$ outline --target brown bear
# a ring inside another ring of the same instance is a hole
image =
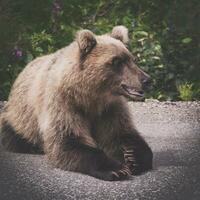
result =
[[[98,36],[88,30],[82,30],[78,32],[75,41],[68,46],[52,54],[38,58],[28,64],[15,81],[3,114],[2,113],[1,127],[4,137],[2,141],[7,150],[24,153],[37,151],[44,152],[49,160],[55,167],[66,170],[87,174],[97,178],[110,181],[124,179],[133,174],[137,174],[152,168],[152,159],[153,155],[151,149],[140,135],[135,128],[130,116],[127,104],[127,100],[140,100],[144,98],[142,88],[149,78],[147,74],[137,67],[134,56],[127,50],[128,38],[128,31],[126,27],[122,26],[115,26],[110,34]]]

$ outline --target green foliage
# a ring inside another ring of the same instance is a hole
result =
[[[30,43],[32,48],[32,52],[33,52],[35,57],[40,56],[46,53],[46,52],[50,53],[54,51],[54,41],[51,34],[48,34],[44,31],[43,31],[39,33],[35,33],[30,36]]]
[[[130,50],[138,57],[138,65],[151,75],[153,82],[152,89],[147,96],[161,100],[193,100],[200,99],[200,63],[199,50],[200,38],[199,13],[198,0],[173,0],[168,1],[158,0],[151,0],[147,1],[141,0],[96,0],[92,1],[87,0],[83,1],[79,0],[45,0],[41,1],[37,0],[20,0],[16,1],[8,0],[1,0],[0,5],[0,59],[0,100],[7,98],[12,84],[19,72],[23,69],[25,65],[36,57],[50,53],[69,44],[73,39],[76,31],[82,28],[86,28],[91,30],[98,34],[110,32],[113,26],[121,24],[127,26],[130,31]]]
[[[200,90],[199,85],[195,87],[196,86],[192,83],[184,82],[186,83],[180,83],[177,87],[178,93],[179,91],[179,96],[180,100],[187,101],[198,100],[200,97]]]
[[[178,87],[178,90],[180,94],[180,99],[184,101],[190,101],[194,99],[194,91],[192,90],[193,84],[185,83],[184,84],[180,84]]]

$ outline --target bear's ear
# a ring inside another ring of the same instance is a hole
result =
[[[77,31],[76,40],[78,43],[80,51],[81,58],[85,57],[95,46],[97,42],[95,38],[95,36],[91,31],[87,30],[82,30],[78,32]]]
[[[112,31],[111,36],[112,37],[119,40],[125,44],[126,45],[127,45],[129,41],[128,30],[125,26],[119,25],[121,26],[115,26]]]

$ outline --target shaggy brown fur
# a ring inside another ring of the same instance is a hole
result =
[[[152,153],[150,148],[136,130],[132,122],[127,106],[127,99],[132,100],[139,100],[143,98],[142,89],[142,84],[147,81],[148,75],[138,68],[134,62],[134,58],[126,47],[128,40],[128,30],[122,26],[114,27],[112,34],[97,36],[88,30],[83,30],[77,33],[76,40],[68,46],[52,54],[38,58],[27,65],[18,77],[14,84],[10,94],[9,99],[2,117],[2,123],[1,127],[5,136],[3,140],[4,145],[8,150],[22,152],[33,152],[36,150],[43,151],[54,166],[62,169],[84,173],[105,180],[118,180],[126,178],[131,174],[137,174],[152,168]]]

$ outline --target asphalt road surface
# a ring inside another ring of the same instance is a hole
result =
[[[144,103],[135,103],[130,105],[136,126],[144,136],[152,148],[154,153],[154,169],[151,171],[139,176],[133,177],[126,181],[108,182],[99,180],[92,177],[76,173],[67,172],[57,169],[53,169],[46,161],[44,156],[38,155],[33,155],[17,154],[0,151],[0,200],[61,200],[65,199],[96,200],[102,199],[111,200],[147,200],[200,200],[200,102],[194,102],[182,103],[178,102],[172,103],[169,102],[161,103],[154,101],[149,101]]]

